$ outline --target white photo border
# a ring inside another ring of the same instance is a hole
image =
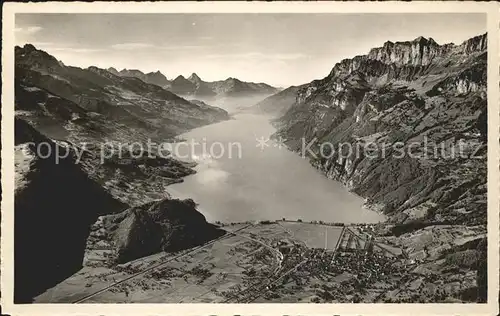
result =
[[[422,314],[431,315],[497,315],[499,299],[499,159],[500,155],[499,144],[499,40],[500,4],[493,2],[439,2],[421,1],[411,2],[224,2],[172,2],[56,2],[34,3],[3,3],[2,56],[2,116],[1,129],[2,144],[1,155],[2,160],[1,245],[1,300],[2,312],[12,315],[194,315],[400,315]],[[449,13],[483,13],[487,14],[488,39],[488,192],[488,303],[482,304],[305,304],[298,303],[284,304],[104,304],[13,304],[14,172],[14,20],[16,13],[235,13]]]

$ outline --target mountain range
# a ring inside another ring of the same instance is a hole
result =
[[[135,69],[123,69],[119,71],[112,67],[111,67],[106,70],[118,76],[127,77],[134,77],[140,79],[144,82],[157,85],[161,87],[165,87],[169,85],[169,80],[159,71],[147,73],[143,73],[142,71]]]
[[[313,164],[329,177],[340,181],[353,191],[366,198],[371,207],[379,209],[397,222],[425,221],[430,222],[448,222],[475,225],[484,223],[486,219],[486,131],[487,111],[486,84],[487,38],[485,34],[470,39],[459,45],[448,44],[439,45],[431,38],[420,37],[412,41],[400,42],[387,42],[381,47],[372,49],[368,54],[343,60],[335,65],[328,76],[305,85],[299,89],[289,110],[277,120],[278,130],[276,137],[281,136],[291,149],[300,151],[303,143],[315,142],[308,153]],[[386,150],[385,156],[368,157],[366,151],[352,156],[339,150],[320,155],[322,142],[336,149],[339,144],[348,144],[352,148],[362,148],[367,143]],[[434,157],[428,144],[445,147],[444,156]],[[412,151],[413,155],[395,156],[394,144],[403,146],[399,150]],[[459,142],[463,148],[464,154],[475,158],[465,159],[457,154],[453,156],[452,151],[458,152]]]
[[[136,69],[129,70],[125,69],[118,71],[114,68],[107,68],[108,71],[118,76],[138,78],[147,83],[155,84],[181,96],[198,97],[206,99],[209,98],[235,97],[250,96],[256,96],[261,95],[265,96],[275,93],[280,90],[265,83],[244,82],[236,78],[228,78],[224,80],[210,82],[204,81],[194,72],[187,78],[181,75],[178,76],[172,80],[168,80],[160,71],[145,73]]]
[[[229,118],[227,112],[219,108],[191,103],[175,94],[156,85],[147,83],[134,77],[117,76],[106,70],[96,67],[82,68],[67,66],[46,52],[37,49],[32,45],[27,44],[23,47],[15,47],[15,73],[16,107],[17,114],[37,125],[40,130],[51,137],[79,141],[86,137],[95,140],[113,139],[118,141],[143,140],[147,138],[163,141],[190,129]]]

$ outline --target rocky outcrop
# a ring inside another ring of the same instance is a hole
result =
[[[22,119],[15,119],[15,184],[14,229],[15,299],[17,303],[28,302],[33,296],[58,283],[80,269],[82,265],[84,251],[91,224],[101,215],[114,213],[122,210],[126,205],[116,200],[87,176],[75,162],[75,157],[68,149],[57,144],[38,132]]]
[[[368,54],[344,60],[335,65],[329,75],[323,79],[314,81],[300,88],[290,109],[276,122],[279,128],[277,134],[287,140],[287,145],[294,150],[301,151],[310,158],[312,163],[329,177],[343,182],[352,190],[367,199],[367,204],[386,213],[395,222],[421,221],[469,224],[484,224],[486,217],[486,34],[465,41],[462,45],[440,45],[431,39],[420,38],[406,42],[386,42],[382,47],[372,49]]]
[[[109,258],[112,263],[123,263],[162,251],[174,252],[198,246],[223,235],[224,231],[206,222],[205,217],[197,211],[195,203],[191,200],[164,199],[128,209],[121,213],[102,217],[93,225],[91,237],[88,246],[88,252],[92,251],[98,244],[109,243],[114,252]]]

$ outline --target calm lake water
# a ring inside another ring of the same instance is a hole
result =
[[[266,116],[251,114],[236,114],[232,120],[198,128],[179,136],[187,142],[177,147],[178,153],[185,160],[197,161],[196,174],[186,177],[183,183],[171,185],[168,190],[173,197],[184,198],[191,198],[199,204],[198,208],[206,217],[208,221],[236,222],[249,220],[282,219],[322,220],[327,222],[362,223],[383,221],[383,215],[362,208],[363,199],[347,191],[341,183],[328,179],[310,165],[308,161],[271,141],[263,148],[257,147],[257,139],[267,139],[275,130]]]

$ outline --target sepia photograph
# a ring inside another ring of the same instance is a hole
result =
[[[261,2],[262,12],[225,12],[125,11],[64,12],[32,9],[12,14],[9,44],[11,78],[3,72],[4,91],[12,94],[10,101],[2,100],[2,143],[13,147],[9,165],[3,159],[11,153],[2,149],[3,186],[10,182],[13,203],[2,202],[2,301],[7,290],[15,305],[32,306],[75,304],[200,303],[219,304],[266,303],[305,305],[406,303],[489,306],[498,310],[498,155],[498,125],[498,81],[498,52],[498,25],[491,31],[490,5],[469,11],[408,12],[325,12],[267,11]],[[496,104],[491,104],[491,87],[495,88]],[[491,65],[491,50],[497,58]]]

